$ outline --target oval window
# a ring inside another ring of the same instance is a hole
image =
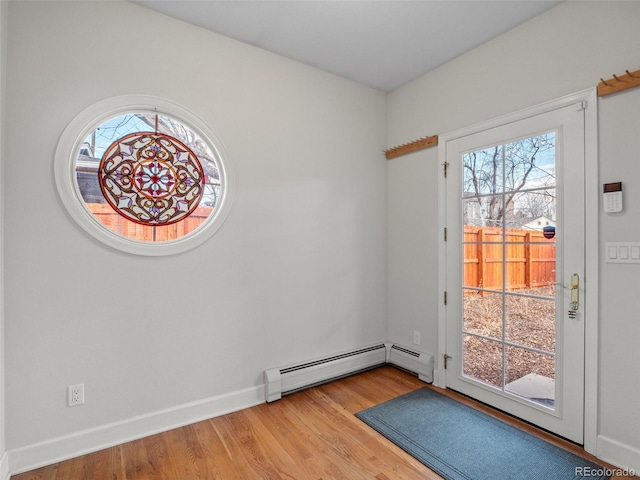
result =
[[[72,215],[86,231],[114,247],[132,253],[152,255],[178,253],[201,243],[219,227],[227,214],[230,202],[231,179],[228,162],[224,156],[219,142],[200,120],[189,112],[169,102],[155,98],[135,96],[112,99],[91,107],[76,118],[63,133],[56,154],[56,179],[61,197]]]

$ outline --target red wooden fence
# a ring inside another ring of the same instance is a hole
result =
[[[104,225],[128,238],[145,241],[165,241],[179,238],[193,231],[207,219],[211,211],[211,207],[199,207],[190,215],[185,219],[176,223],[164,226],[150,226],[138,224],[127,219],[115,212],[111,206],[107,204],[91,203],[86,204],[90,210]]]
[[[482,227],[464,226],[464,287],[496,289],[502,289],[504,276],[505,289],[510,290],[539,287],[555,284],[555,264],[556,248],[554,239],[546,239],[541,231],[533,231],[517,229],[509,229],[505,230],[504,269],[503,268],[503,229],[492,227]]]

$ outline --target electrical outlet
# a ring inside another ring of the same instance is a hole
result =
[[[68,406],[75,406],[84,404],[84,384],[77,384],[79,385],[68,386]]]
[[[419,331],[414,331],[413,334],[413,343],[416,345],[420,345],[421,343],[421,335]]]

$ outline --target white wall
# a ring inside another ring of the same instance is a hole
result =
[[[5,453],[5,420],[4,355],[5,348],[4,321],[4,264],[3,245],[4,231],[3,209],[4,205],[3,200],[3,195],[4,189],[0,181],[0,479],[4,479],[8,472],[8,462]],[[5,108],[4,88],[5,84],[7,31],[7,2],[0,2],[0,178],[4,178],[4,132],[5,118],[4,114]]]
[[[599,448],[603,456],[627,465],[634,465],[637,473],[640,469],[640,400],[640,350],[637,345],[640,338],[640,299],[636,293],[640,272],[640,265],[605,263],[602,254],[600,269],[601,308],[600,313],[600,402],[602,406],[599,421]],[[604,253],[605,242],[640,241],[640,88],[601,98],[599,103],[600,143],[600,183],[623,181],[624,211],[617,214],[600,213],[600,244]],[[616,442],[635,447],[636,452],[626,452],[618,448]]]
[[[565,2],[557,7],[391,93],[388,106],[389,145],[400,144],[426,135],[441,134],[526,107],[595,86],[600,78],[638,68],[637,27],[640,21],[640,2]],[[438,234],[437,185],[440,172],[437,149],[431,148],[389,161],[388,166],[388,299],[389,317],[388,336],[390,341],[409,344],[413,330],[422,331],[422,349],[437,355],[437,256]],[[600,326],[600,351],[599,452],[608,458],[640,470],[640,418],[637,413],[637,399],[640,395],[640,356],[637,346],[640,330],[637,320],[637,299],[623,294],[631,277],[637,278],[637,267],[601,265]],[[629,180],[627,210],[624,216],[611,218],[600,215],[602,239],[639,241],[637,222],[628,222],[640,205],[640,195],[634,189],[633,171],[638,171],[637,134],[639,126],[635,93],[620,93],[618,99],[600,99],[600,160],[602,181]],[[608,452],[615,449],[616,459]]]
[[[7,98],[5,208],[7,448],[13,451],[138,416],[261,386],[264,369],[380,342],[386,338],[386,162],[381,152],[386,146],[386,94],[123,2],[10,2]],[[52,166],[54,148],[64,128],[82,109],[104,98],[129,93],[156,95],[175,101],[202,117],[222,141],[235,171],[237,189],[230,216],[210,241],[189,253],[163,258],[142,258],[114,251],[89,237],[74,223],[61,204],[55,189]],[[66,387],[78,383],[85,383],[86,405],[66,408]],[[32,456],[21,464],[42,460]]]

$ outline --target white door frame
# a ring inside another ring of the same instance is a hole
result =
[[[597,93],[594,87],[538,105],[439,136],[438,147],[438,156],[439,168],[446,162],[446,147],[447,141],[550,111],[582,101],[587,103],[585,114],[585,250],[585,287],[589,293],[585,297],[584,319],[585,325],[584,450],[595,455],[597,440],[598,358],[598,286],[599,282],[598,267],[599,258],[598,231],[599,197],[597,123]],[[444,174],[440,173],[438,188],[439,241],[438,246],[438,348],[434,376],[434,385],[446,389],[446,376],[442,356],[446,351],[446,308],[443,301],[446,282],[446,247],[443,234],[446,223],[446,194]],[[441,173],[445,170],[438,168]]]

